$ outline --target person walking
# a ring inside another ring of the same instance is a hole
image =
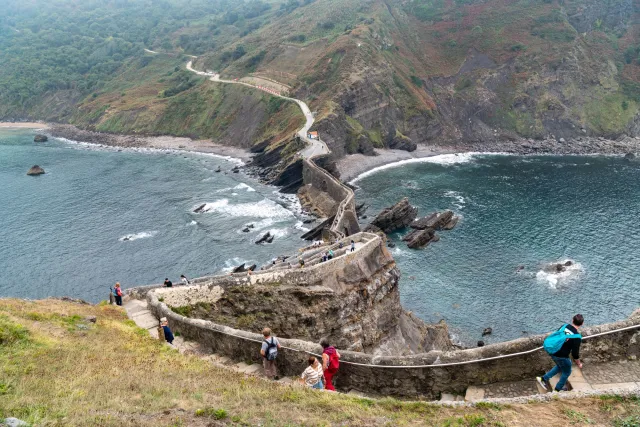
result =
[[[304,370],[301,376],[301,381],[306,385],[312,388],[321,390],[324,388],[323,383],[323,372],[322,365],[318,361],[316,357],[310,356],[308,359],[309,366]]]
[[[339,363],[340,355],[334,347],[330,345],[328,339],[324,338],[320,341],[320,345],[323,347],[322,360],[322,367],[324,372],[325,384],[325,388],[328,390],[335,391],[335,389],[332,381],[334,376],[339,370]]]
[[[165,278],[164,285],[164,287],[172,287],[173,285],[171,281],[167,278]]]
[[[181,281],[183,285],[189,285],[190,283],[190,282],[185,275],[181,275],[180,278]]]
[[[272,335],[271,328],[265,327],[262,332],[264,339],[262,343],[260,353],[263,358],[263,365],[266,377],[270,379],[278,379],[277,375],[275,362],[277,357],[278,351],[281,347],[281,346],[277,338]]]
[[[354,252],[355,250],[355,241],[353,240],[351,240],[351,252]]]
[[[160,319],[160,323],[164,333],[164,337],[166,341],[170,344],[172,344],[174,340],[174,336],[171,330],[168,325],[168,321],[166,317],[164,317]]]
[[[116,305],[121,306],[122,306],[122,293],[121,286],[119,282],[116,282],[113,293],[114,295]]]
[[[552,391],[552,387],[549,380],[560,372],[561,376],[555,388],[556,392],[567,391],[566,384],[572,370],[572,363],[570,354],[580,369],[584,366],[580,360],[579,351],[582,339],[582,335],[578,331],[585,321],[581,314],[576,314],[573,318],[571,324],[566,324],[550,335],[544,341],[544,348],[550,355],[556,366],[555,366],[542,377],[536,377],[536,380],[541,387],[548,391]]]

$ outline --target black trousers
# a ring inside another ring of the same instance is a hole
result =
[[[122,296],[118,296],[116,295],[115,297],[116,303],[118,306],[122,306]]]

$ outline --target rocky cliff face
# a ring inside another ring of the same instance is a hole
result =
[[[342,270],[333,271],[327,263],[327,275],[317,283],[301,285],[261,285],[228,287],[215,303],[202,302],[178,309],[191,317],[209,320],[243,330],[259,331],[268,325],[277,336],[317,342],[323,337],[329,337],[330,341],[339,348],[381,354],[402,354],[428,351],[433,349],[446,350],[452,347],[445,324],[428,325],[404,311],[400,303],[398,284],[400,273],[388,251],[381,244],[364,258],[352,261]]]

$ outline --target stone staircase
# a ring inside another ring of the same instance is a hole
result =
[[[580,392],[589,391],[625,390],[640,389],[640,361],[634,360],[623,360],[614,362],[591,364],[586,362],[581,370],[574,364],[572,372],[567,385],[570,391]],[[480,386],[472,386],[467,389],[463,400],[473,402],[493,398],[507,398],[531,396],[538,394],[550,393],[541,388],[533,378],[530,380],[496,383]],[[554,389],[559,379],[559,374],[550,380]],[[443,399],[446,395],[446,401],[461,400],[459,395],[456,400],[443,393]],[[549,368],[553,367],[550,360]]]
[[[570,391],[596,391],[640,389],[640,360],[625,360],[614,362],[594,364],[585,363],[583,370],[574,365],[568,384]],[[534,377],[528,380],[494,383],[481,386],[472,386],[468,387],[464,396],[445,393],[441,396],[440,402],[475,402],[487,399],[500,398],[511,398],[531,396],[548,393],[539,387]],[[197,356],[217,367],[227,369],[250,376],[266,379],[261,364],[238,363],[225,356],[211,353],[198,343],[185,340],[180,336],[176,336],[172,346],[182,353]],[[140,327],[148,330],[151,336],[157,339],[159,321],[148,308],[146,300],[128,299],[123,306],[128,316]],[[295,378],[280,378],[279,383],[288,384],[298,384]],[[551,384],[555,387],[560,375],[551,379]],[[550,359],[549,369],[553,365]]]
[[[237,363],[225,356],[210,353],[198,343],[185,340],[180,336],[176,336],[172,344],[166,343],[167,346],[171,346],[183,354],[194,355],[210,363],[214,366],[251,376],[267,379],[264,375],[263,367],[259,364],[248,364],[243,362]],[[151,312],[148,308],[146,300],[130,299],[122,304],[129,318],[134,321],[136,325],[147,330],[152,337],[158,340],[158,332],[159,320]],[[289,384],[295,383],[294,379],[286,377],[278,379],[278,383]]]

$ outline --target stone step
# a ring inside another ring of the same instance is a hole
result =
[[[463,401],[467,398],[465,397],[460,395],[456,395],[449,393],[442,393],[441,396],[440,401],[443,402],[450,402]]]
[[[133,316],[132,319],[136,324],[138,326],[145,329],[156,329],[159,324],[158,320],[149,312],[141,315]]]
[[[478,401],[484,399],[485,394],[485,390],[483,387],[475,386],[471,386],[467,388],[464,398],[465,401],[471,402]]]

